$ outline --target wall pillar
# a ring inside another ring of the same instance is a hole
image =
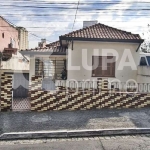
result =
[[[106,79],[98,78],[97,86],[99,93],[102,92],[102,93],[107,92],[108,92],[108,79]]]
[[[29,84],[31,87],[31,83],[32,81],[31,80],[32,76],[35,76],[35,57],[33,56],[31,56],[30,61],[30,69],[29,80]]]
[[[101,91],[104,93],[104,92],[108,92],[108,79],[102,79]]]
[[[102,78],[98,78],[97,85],[98,92],[100,93],[102,88]]]
[[[31,110],[34,111],[40,111],[42,106],[41,101],[42,98],[41,97],[43,92],[41,88],[42,88],[42,76],[33,76],[31,79]]]
[[[1,111],[9,111],[11,110],[12,98],[12,75],[10,74],[3,73],[1,76]]]

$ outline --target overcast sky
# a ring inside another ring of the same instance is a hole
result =
[[[3,17],[7,19],[16,25],[24,27],[29,31],[29,44],[30,48],[36,47],[41,38],[46,38],[48,43],[58,40],[60,35],[79,29],[83,27],[83,21],[97,20],[98,22],[127,31],[134,33],[139,33],[143,38],[147,38],[147,33],[146,35],[147,29],[148,31],[147,25],[150,24],[150,1],[148,0],[89,0],[80,0],[79,7],[77,12],[76,21],[75,17],[78,0],[54,0],[56,1],[48,0],[8,0],[0,3],[0,13]],[[142,33],[146,33],[144,37]],[[75,19],[75,25],[74,22]],[[74,27],[73,29],[73,23]]]

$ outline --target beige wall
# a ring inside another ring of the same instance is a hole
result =
[[[123,55],[123,53],[125,49],[129,49],[131,53],[131,54],[134,58],[134,59],[136,66],[139,64],[139,53],[137,52],[136,51],[138,47],[139,44],[123,43],[117,43],[99,42],[84,42],[74,41],[73,48],[73,50],[71,50],[72,45],[70,45],[68,53],[69,53],[68,58],[68,64],[72,63],[73,66],[79,66],[82,68],[79,70],[69,70],[68,73],[68,79],[74,79],[79,81],[93,79],[97,79],[97,77],[91,77],[93,71],[85,69],[82,65],[82,59],[84,63],[85,62],[87,58],[88,62],[88,65],[92,66],[92,56],[102,56],[102,50],[104,51],[104,55],[107,56],[106,54],[106,50],[109,49],[110,53],[112,51],[111,49],[115,50],[118,52],[119,56],[119,58],[116,63],[116,68],[115,77],[117,77],[113,79],[118,79],[123,82],[127,81],[128,79],[132,79],[137,80],[137,67],[136,70],[132,70],[131,67],[124,67],[123,70],[118,70],[118,67],[121,59]],[[82,55],[82,49],[87,49],[87,56],[83,53]],[[98,49],[99,54],[95,54],[95,53],[97,50],[95,49]]]

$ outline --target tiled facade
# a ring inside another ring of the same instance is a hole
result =
[[[108,90],[108,82],[105,78],[105,80],[99,79],[97,89],[93,91],[80,91],[76,92],[75,90],[66,89],[62,87],[57,87],[56,91],[53,93],[46,91],[42,91],[41,88],[42,77],[38,76],[40,77],[32,77],[31,99],[31,110],[34,111],[44,111],[51,110],[49,111],[60,110],[82,110],[91,109],[112,108],[133,108],[150,107],[150,94],[142,94],[134,93],[132,94],[112,92],[110,93]]]
[[[1,76],[1,111],[10,111],[11,109],[12,95],[12,75],[10,74],[3,73]]]

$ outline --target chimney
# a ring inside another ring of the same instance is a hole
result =
[[[99,22],[96,20],[94,21],[83,21],[83,28],[84,28],[97,24]]]

